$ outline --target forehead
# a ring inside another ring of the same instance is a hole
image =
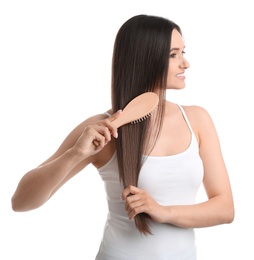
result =
[[[180,33],[175,29],[174,28],[172,32],[171,43],[171,48],[183,48],[184,46],[183,38],[182,37]]]

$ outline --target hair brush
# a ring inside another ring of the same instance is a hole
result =
[[[131,100],[124,108],[122,111],[122,115],[112,121],[113,124],[118,128],[129,123],[137,123],[142,121],[148,118],[155,109],[159,103],[159,99],[158,95],[153,92],[146,92]],[[100,143],[96,140],[93,140],[93,142],[97,147]]]
[[[122,111],[122,115],[111,122],[118,128],[129,123],[137,123],[142,121],[148,118],[155,109],[157,107],[159,100],[159,98],[157,94],[153,92],[146,92],[131,100],[124,108]]]

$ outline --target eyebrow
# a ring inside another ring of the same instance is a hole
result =
[[[179,48],[173,48],[169,50],[171,51],[169,52],[175,51],[179,51],[181,49]],[[184,45],[183,50],[185,47]]]

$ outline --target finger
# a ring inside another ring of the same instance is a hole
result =
[[[140,205],[140,206],[133,208],[129,213],[128,211],[128,216],[130,220],[132,219],[137,215],[141,213],[145,212],[145,205]]]
[[[122,200],[125,200],[126,198],[130,193],[129,187],[128,187],[124,189],[122,193]]]
[[[118,137],[118,134],[117,129],[114,124],[113,121],[119,117],[120,115],[121,117],[122,111],[123,110],[118,110],[118,111],[108,118],[109,122],[110,122],[110,126],[109,126],[112,136],[116,138]]]
[[[118,118],[120,115],[121,117],[122,111],[123,110],[118,110],[117,112],[112,115],[108,118],[110,121],[111,122]]]
[[[128,212],[132,211],[135,208],[140,206],[144,204],[144,201],[139,198],[138,199],[138,195],[134,195],[131,201],[127,198],[127,200],[125,206],[125,210]]]
[[[105,134],[106,137],[106,134],[109,140],[111,137],[111,135],[115,137],[116,139],[118,136],[117,131],[117,127],[111,122],[109,118],[105,119],[99,122],[99,124],[100,128],[101,126],[100,131],[99,128],[97,129],[101,134]]]
[[[136,187],[132,185],[129,186],[123,190],[122,195],[122,199],[124,200],[129,196],[136,194],[140,192],[140,191],[141,190]]]
[[[105,143],[108,143],[111,139],[111,133],[108,127],[106,126],[100,126],[95,129],[97,130],[99,135],[97,136],[101,139],[105,141]]]
[[[94,140],[93,141],[94,146],[96,146],[96,148],[100,147],[101,146],[100,142],[96,139]]]
[[[95,149],[102,148],[108,143],[106,143],[104,138],[96,138],[92,141],[93,145],[97,148]]]
[[[107,127],[101,127],[95,131],[94,133],[93,142],[92,140],[93,144],[97,147],[95,148],[103,147],[111,140],[111,136],[109,131]]]

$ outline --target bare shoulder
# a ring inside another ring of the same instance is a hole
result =
[[[203,107],[195,105],[190,105],[192,106],[182,106],[189,120],[193,122],[194,123],[198,124],[207,123],[210,121],[211,121],[211,117],[208,111]]]
[[[81,124],[85,123],[83,124],[89,123],[89,124],[93,122],[97,122],[96,121],[104,119],[108,117],[109,116],[105,113],[101,113],[103,114],[98,114],[91,116],[83,121]]]
[[[67,137],[67,139],[72,140],[72,145],[74,141],[75,143],[77,139],[88,125],[92,124],[100,120],[102,120],[108,117],[109,116],[105,113],[101,114],[94,115],[92,116],[87,118],[78,125],[71,131]]]
[[[193,129],[198,139],[202,138],[202,135],[207,135],[210,131],[216,132],[212,119],[208,111],[203,107],[195,105],[190,105],[192,106],[182,106]]]
[[[73,131],[82,131],[83,133],[84,128],[88,125],[98,121],[101,120],[102,120],[108,117],[109,116],[105,113],[101,113],[103,114],[98,114],[91,116],[87,118],[74,128]]]

